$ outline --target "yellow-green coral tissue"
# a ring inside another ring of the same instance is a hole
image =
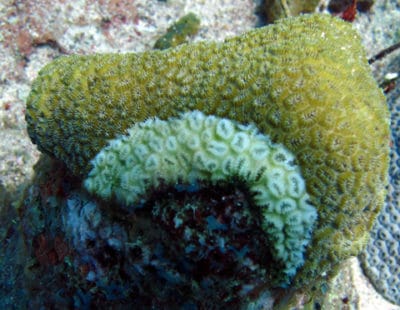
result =
[[[42,69],[34,84],[27,102],[26,118],[30,137],[40,150],[64,162],[74,174],[86,178],[94,166],[96,155],[108,146],[109,141],[127,134],[133,136],[136,126],[144,126],[147,120],[168,121],[191,111],[199,111],[206,116],[212,116],[232,121],[237,126],[252,126],[272,143],[280,144],[291,155],[298,174],[295,179],[304,186],[305,204],[315,208],[317,216],[304,257],[304,265],[296,272],[294,284],[300,285],[329,272],[342,260],[352,255],[357,255],[366,242],[369,230],[384,200],[389,156],[389,128],[388,113],[383,94],[372,77],[359,37],[350,24],[330,16],[316,14],[281,20],[270,26],[256,29],[237,37],[229,38],[222,42],[203,42],[180,46],[163,51],[150,51],[142,53],[60,57]],[[219,145],[218,134],[210,135],[217,153],[224,152],[225,144]],[[148,149],[149,157],[162,151],[173,139],[166,138],[159,150]],[[223,164],[208,162],[209,167],[201,173],[211,174],[211,169],[223,169]],[[247,168],[250,189],[255,185],[250,164]],[[138,187],[137,196],[142,195],[147,185]],[[148,170],[159,162],[148,162]],[[276,246],[276,255],[285,255],[285,251],[279,252]],[[273,175],[272,171],[265,171],[264,175]],[[132,152],[141,153],[139,147]],[[129,203],[131,198],[121,197]]]

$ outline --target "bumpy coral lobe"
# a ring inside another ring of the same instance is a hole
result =
[[[160,51],[153,51],[140,54],[79,56],[61,57],[45,67],[35,82],[27,103],[26,118],[31,139],[43,151],[63,160],[76,175],[85,175],[90,167],[89,162],[110,139],[123,132],[133,124],[154,116],[165,119],[185,111],[197,109],[205,113],[233,119],[241,123],[254,122],[260,131],[270,135],[272,140],[283,144],[297,156],[313,205],[317,207],[319,219],[303,270],[296,275],[298,284],[331,269],[344,258],[358,253],[365,244],[372,223],[384,200],[388,161],[388,114],[383,95],[371,75],[359,38],[349,24],[323,14],[283,20],[274,25],[252,31],[242,36],[229,39],[222,43],[201,43]]]

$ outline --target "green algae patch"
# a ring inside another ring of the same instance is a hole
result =
[[[161,51],[152,51],[136,54],[114,54],[60,57],[42,69],[33,85],[27,104],[26,117],[30,137],[40,150],[62,160],[75,175],[86,176],[90,169],[90,162],[110,140],[122,134],[129,128],[152,117],[167,119],[188,111],[198,110],[205,114],[231,119],[243,124],[252,123],[274,142],[282,144],[294,155],[305,181],[311,204],[317,208],[318,218],[305,258],[305,263],[295,276],[296,285],[309,284],[331,271],[345,258],[358,254],[365,244],[368,232],[385,198],[389,155],[389,128],[388,113],[383,94],[372,77],[359,37],[350,25],[336,18],[323,15],[311,15],[281,20],[273,25],[251,31],[241,36],[228,39],[221,43],[203,42]]]
[[[158,49],[161,50],[177,46],[186,42],[188,37],[194,35],[198,32],[200,24],[200,19],[193,13],[189,13],[181,18],[171,26],[167,29],[167,33],[158,39],[154,45],[154,49]]]
[[[296,16],[301,14],[310,13],[314,12],[320,0],[265,0],[263,4],[263,10],[267,19],[267,22],[271,23],[281,18]]]

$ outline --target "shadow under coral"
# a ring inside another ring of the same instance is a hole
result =
[[[246,188],[238,182],[210,187],[199,184],[169,188],[161,186],[142,206],[123,208],[114,203],[97,200],[81,189],[80,180],[70,175],[62,164],[43,156],[35,168],[36,177],[26,192],[24,201],[19,208],[22,234],[27,253],[28,261],[25,268],[25,288],[32,307],[99,308],[133,306],[137,308],[157,308],[208,309],[228,307],[247,307],[252,304],[265,307],[272,301],[269,289],[276,286],[282,264],[273,260],[268,247],[269,242],[260,222],[261,217],[249,202],[250,198]]]

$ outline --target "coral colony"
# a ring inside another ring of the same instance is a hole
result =
[[[389,156],[389,115],[383,94],[373,79],[359,38],[351,26],[336,18],[322,15],[310,15],[280,20],[275,24],[218,43],[204,42],[137,54],[114,54],[60,57],[41,70],[28,99],[26,115],[29,135],[41,151],[64,163],[72,174],[82,180],[82,185],[69,186],[67,197],[57,199],[56,207],[45,212],[45,204],[39,204],[38,211],[43,217],[55,216],[61,220],[57,231],[72,250],[62,258],[68,261],[68,289],[74,296],[74,305],[96,305],[95,300],[102,300],[106,305],[137,304],[158,307],[169,305],[190,309],[256,303],[266,290],[278,287],[316,288],[333,275],[340,262],[352,255],[357,255],[365,245],[371,226],[385,199]],[[31,227],[26,236],[38,230]],[[50,225],[50,234],[56,234]]]
[[[395,304],[400,305],[400,101],[394,99],[399,97],[399,89],[388,94],[388,100],[391,119],[391,140],[393,144],[390,150],[390,165],[389,169],[390,183],[388,187],[388,194],[385,203],[374,224],[371,234],[371,238],[366,248],[361,255],[362,266],[365,272],[377,290],[386,298]]]
[[[308,202],[309,198],[305,191],[305,184],[298,167],[294,165],[294,156],[281,145],[273,145],[267,137],[259,134],[253,126],[240,126],[228,120],[205,115],[199,112],[191,112],[183,115],[178,119],[163,121],[156,119],[137,124],[128,130],[130,136],[123,136],[110,142],[108,146],[99,153],[92,162],[94,166],[84,184],[88,190],[108,199],[114,195],[121,204],[139,204],[141,198],[149,192],[149,186],[158,188],[162,179],[168,186],[179,183],[192,184],[197,181],[209,181],[213,185],[231,180],[236,177],[247,185],[255,205],[260,207],[261,225],[271,242],[273,257],[285,266],[282,271],[287,276],[294,275],[298,267],[302,265],[304,248],[308,243],[312,226],[316,218],[316,211]]]

